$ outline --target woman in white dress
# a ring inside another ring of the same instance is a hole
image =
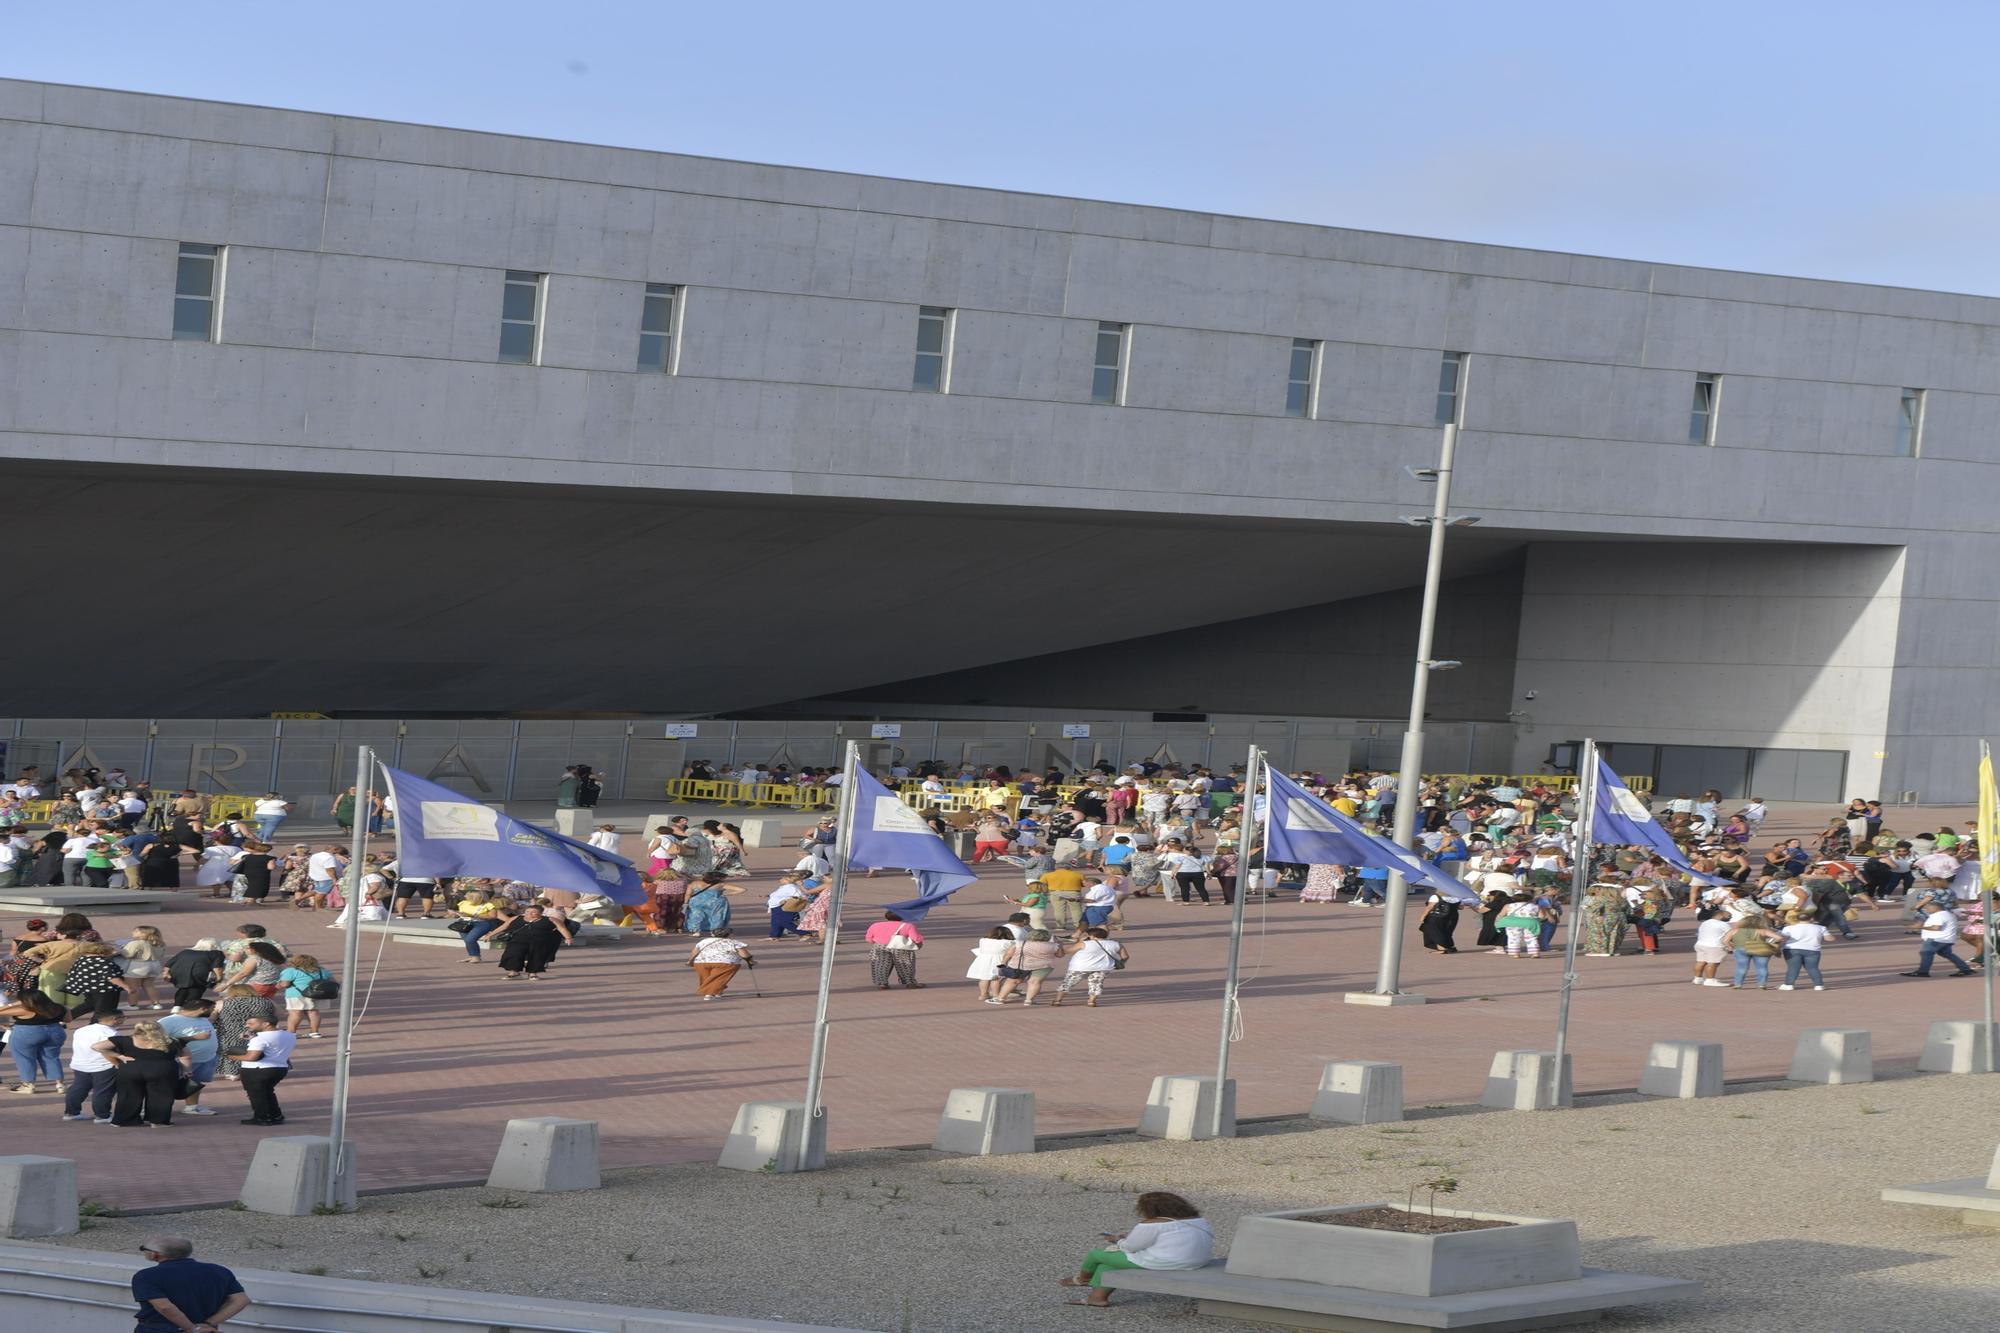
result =
[[[1000,1005],[999,992],[1003,984],[999,969],[1014,948],[1015,937],[1005,926],[992,928],[987,937],[976,942],[972,949],[973,959],[967,970],[966,977],[977,981],[979,996],[983,1004]]]
[[[225,896],[221,891],[222,886],[233,884],[234,874],[231,863],[238,849],[228,844],[210,844],[200,851],[197,866],[196,885],[211,887],[210,898],[220,898]]]

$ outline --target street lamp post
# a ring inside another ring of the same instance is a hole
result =
[[[1477,516],[1450,514],[1449,501],[1458,430],[1456,422],[1444,425],[1439,462],[1435,470],[1412,469],[1412,476],[1436,482],[1434,504],[1430,515],[1406,517],[1405,522],[1430,528],[1408,724],[1403,740],[1392,836],[1399,845],[1411,847],[1420,800],[1424,738],[1424,721],[1429,677],[1433,671],[1453,669],[1461,664],[1432,657],[1436,613],[1441,580],[1446,529],[1478,522]],[[1388,882],[1377,981],[1372,991],[1347,993],[1347,1002],[1380,1005],[1424,1003],[1424,996],[1399,990],[1400,960],[1408,894],[1405,878],[1392,870]]]

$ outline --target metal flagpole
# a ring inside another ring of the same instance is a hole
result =
[[[1231,1042],[1237,1014],[1241,942],[1250,885],[1250,862],[1256,818],[1255,801],[1263,754],[1254,744],[1249,749],[1244,783],[1243,818],[1239,827],[1237,877],[1229,936],[1216,1081],[1210,1133],[1215,1137],[1223,1136],[1224,1105]]]
[[[1455,523],[1477,520],[1450,515],[1449,504],[1458,428],[1455,422],[1444,425],[1439,462],[1432,476],[1436,485],[1432,514],[1427,518],[1410,518],[1410,522],[1430,527],[1408,726],[1404,734],[1391,839],[1407,849],[1412,847],[1421,800],[1425,713],[1430,672],[1458,665],[1454,662],[1442,666],[1431,658],[1443,565],[1446,530]],[[1387,883],[1377,983],[1372,994],[1390,996],[1401,994],[1399,986],[1402,942],[1409,901],[1407,881],[1399,871],[1391,869]],[[1411,996],[1409,1002],[1421,1002],[1421,997]]]
[[[1594,740],[1584,739],[1579,764],[1577,833],[1576,837],[1568,918],[1565,924],[1565,960],[1559,1000],[1555,1048],[1555,1076],[1559,1092],[1567,1040],[1572,991],[1576,978],[1576,962],[1582,902],[1592,876],[1592,863],[1594,810],[1598,794],[1598,767]]]
[[[809,1060],[806,1095],[807,1119],[802,1131],[808,1138],[799,1145],[802,1161],[812,1133],[811,1122],[824,1114],[820,1101],[829,1020],[828,1015],[833,966],[851,846],[859,743],[849,740],[846,746],[837,811],[836,840],[828,890],[830,898],[822,944],[822,958]]]
[[[359,746],[349,865],[346,878],[347,925],[344,933],[329,1137],[331,1153],[322,1202],[327,1209],[336,1208],[339,1181],[348,1158],[346,1131],[360,936],[362,877],[367,844],[368,814],[366,799],[374,758],[372,747]]]
[[[1980,871],[1981,897],[1983,914],[1982,955],[1984,1017],[1989,1069],[2000,1063],[1994,1059],[1993,1040],[1995,1017],[1995,889],[1989,886],[1989,868],[2000,863],[2000,846],[1987,846],[1991,834],[1982,821],[1979,829],[1981,866]],[[1991,757],[1990,744],[1982,739],[1981,793],[1984,798],[1985,776]]]

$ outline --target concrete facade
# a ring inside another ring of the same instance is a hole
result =
[[[1337,627],[1352,603],[1413,585],[1426,489],[1402,469],[1434,460],[1440,356],[1466,353],[1456,504],[1485,522],[1453,538],[1452,576],[1520,581],[1479,608],[1497,652],[1465,655],[1464,717],[1522,712],[1519,763],[1581,733],[1651,744],[1818,748],[1839,753],[1854,791],[1962,800],[1979,736],[2000,731],[1999,621],[1983,573],[2000,562],[1991,517],[2000,434],[2000,301],[1496,247],[0,80],[0,469],[24,526],[29,586],[65,576],[68,540],[92,531],[246,586],[275,582],[308,619],[278,640],[162,625],[141,679],[92,681],[18,643],[0,650],[20,714],[225,716],[304,707],[330,711],[736,713],[1161,636],[1193,642],[1230,623],[1303,611]],[[1154,680],[1145,651],[1125,654],[1120,707],[1252,712],[1257,667]],[[176,253],[181,242],[226,246],[216,341],[172,339]],[[542,274],[538,365],[498,362],[506,271]],[[911,390],[920,307],[953,309],[948,393]],[[636,369],[646,284],[679,288],[670,374]],[[1122,406],[1091,402],[1098,321],[1125,324]],[[1319,342],[1313,417],[1284,415],[1292,339]],[[1311,715],[1354,716],[1346,671],[1296,650],[1322,685]],[[1696,374],[1721,376],[1711,444],[1688,442]],[[1903,390],[1923,389],[1920,458],[1899,456]],[[1049,706],[1102,698],[1102,684],[1051,674]],[[1399,625],[1347,650],[1391,662],[1414,632]],[[365,639],[324,644],[314,630],[367,616]],[[691,598],[710,612],[695,635],[664,611]],[[1018,605],[1000,617],[973,614],[998,589]],[[535,633],[532,607],[577,633]]]

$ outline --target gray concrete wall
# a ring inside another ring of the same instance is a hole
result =
[[[2000,730],[1999,618],[1979,572],[2000,562],[1991,521],[2000,448],[2000,300],[1557,254],[13,81],[0,81],[0,465],[51,464],[134,477],[229,471],[324,485],[331,477],[509,487],[526,496],[560,484],[737,507],[767,497],[1022,511],[1038,521],[1097,523],[1112,515],[1329,528],[1352,559],[1391,549],[1427,493],[1401,469],[1431,459],[1439,353],[1469,352],[1457,495],[1498,550],[1550,538],[1808,543],[1906,550],[1896,623],[1883,742],[1883,788],[1963,797],[1976,736]],[[1118,606],[1092,637],[1060,619],[1009,645],[913,622],[934,661],[889,660],[849,645],[818,682],[738,677],[734,692],[671,688],[614,708],[745,708],[908,677],[1308,606],[1324,598],[1281,561],[1268,562],[1257,607],[1203,583],[1171,624]],[[506,662],[475,651],[458,660],[467,708],[607,705],[567,686],[561,662]],[[185,240],[229,246],[220,342],[170,341],[175,246]],[[510,267],[547,274],[542,366],[497,365],[501,281]],[[354,699],[431,708],[441,650],[423,647],[428,672],[396,659],[338,663]],[[684,287],[676,375],[637,373],[638,320],[646,282]],[[958,310],[951,394],[910,392],[918,306]],[[1131,324],[1127,406],[1089,403],[1096,321]],[[1282,415],[1291,338],[1324,342],[1317,420]],[[1723,738],[1791,724],[1729,695],[1674,730]],[[283,676],[283,657],[181,671],[199,696]],[[1686,441],[1695,373],[1724,376],[1713,448]],[[1904,385],[1928,391],[1922,459],[1895,457],[1897,400]],[[1797,662],[1744,663],[1763,699],[1795,679]],[[1360,596],[1415,581],[1409,562],[1383,559]],[[486,635],[491,606],[459,605],[461,642]],[[1584,722],[1601,732],[1627,721],[1623,692]],[[739,576],[711,559],[668,565],[701,580]],[[424,617],[414,606],[386,628],[421,639]],[[558,534],[514,530],[528,548]],[[37,544],[74,526],[51,519]]]

